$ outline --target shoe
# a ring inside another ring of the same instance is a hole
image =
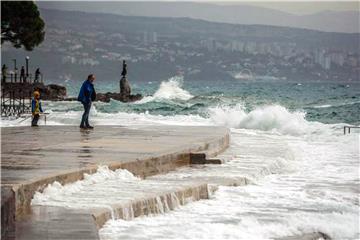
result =
[[[80,126],[80,129],[86,129],[88,128],[84,126]]]
[[[94,129],[94,127],[89,125],[90,126],[85,127],[88,129]]]

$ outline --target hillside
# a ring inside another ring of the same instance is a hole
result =
[[[249,69],[257,76],[271,76],[284,79],[323,80],[333,79],[351,80],[358,73],[359,55],[359,34],[333,33],[294,28],[259,25],[243,25],[211,22],[186,18],[170,18],[125,16],[110,14],[79,12],[41,9],[41,13],[46,23],[46,34],[44,43],[34,51],[29,53],[6,46],[2,47],[2,59],[5,64],[10,65],[13,58],[24,59],[26,55],[30,56],[32,69],[39,65],[49,81],[61,82],[70,79],[76,81],[82,80],[88,73],[93,72],[106,81],[113,81],[119,78],[122,58],[129,61],[129,77],[136,81],[160,81],[181,72],[185,75],[185,79],[194,80],[232,80],[236,74],[244,69]]]

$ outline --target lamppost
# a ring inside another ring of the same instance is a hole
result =
[[[13,59],[14,65],[14,72],[17,68],[16,63],[16,59]]]
[[[29,56],[26,56],[26,78],[28,78],[29,74],[28,68],[29,60]]]
[[[16,59],[13,59],[14,65],[14,80],[16,83],[17,79],[17,68]]]
[[[29,61],[30,57],[28,56],[26,56],[25,60],[26,58],[26,77],[30,76],[29,75]]]

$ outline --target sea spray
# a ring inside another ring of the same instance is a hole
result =
[[[245,187],[221,187],[209,200],[192,203],[175,211],[152,218],[138,218],[131,221],[109,221],[105,229],[99,230],[103,239],[117,239],[122,238],[143,239],[146,232],[146,238],[158,238],[166,233],[165,238],[212,238],[257,239],[282,237],[317,231],[324,232],[336,239],[359,239],[359,174],[359,140],[358,129],[344,136],[342,127],[346,124],[359,125],[359,84],[352,84],[350,88],[337,88],[335,83],[304,83],[299,87],[283,82],[276,83],[210,82],[199,81],[187,83],[186,89],[192,97],[186,100],[180,97],[167,99],[160,83],[159,89],[151,89],[148,101],[141,104],[125,104],[113,101],[109,104],[95,103],[97,113],[91,117],[90,121],[94,121],[96,125],[112,125],[117,124],[133,127],[140,125],[213,125],[231,127],[231,159],[225,164],[218,166],[207,166],[200,171],[185,170],[179,178],[186,176],[217,177],[224,175],[235,178],[241,176],[251,180],[252,184]],[[81,185],[67,195],[60,193],[61,184],[54,184],[53,189],[48,189],[46,203],[40,204],[56,204],[71,207],[86,207],[98,205],[104,207],[118,200],[115,196],[129,193],[123,189],[122,181],[108,180],[103,184],[97,182],[87,188]],[[44,102],[44,109],[53,111],[48,116],[48,125],[62,124],[69,125],[78,125],[83,109],[79,102]],[[1,122],[1,126],[29,126],[31,120],[6,119]],[[178,205],[186,200],[179,194],[172,193],[173,203],[168,205]],[[192,106],[191,113],[186,106]],[[150,88],[149,83],[143,88]],[[145,199],[142,194],[138,199]]]
[[[127,205],[122,208],[122,219],[127,220],[132,220],[134,217],[134,210],[132,205],[131,203]]]
[[[106,240],[123,238],[144,239],[144,231],[148,239],[272,239],[303,235],[314,232],[322,232],[328,235],[333,239],[359,239],[358,184],[358,135],[345,136],[341,135],[336,135],[331,126],[325,125],[331,134],[325,134],[311,133],[315,136],[280,134],[270,131],[260,131],[256,129],[231,129],[231,145],[229,149],[233,154],[233,159],[225,164],[218,166],[209,166],[185,168],[157,177],[163,180],[195,178],[200,177],[208,180],[221,177],[232,178],[249,175],[252,181],[249,185],[237,187],[220,186],[211,198],[188,204],[168,213],[150,217],[141,217],[129,222],[120,221],[108,222],[99,232],[100,238]],[[187,201],[182,197],[182,201]]]
[[[176,194],[173,192],[171,193],[170,194],[170,206],[172,210],[180,206],[180,201]]]
[[[217,125],[235,128],[254,129],[265,131],[276,131],[283,134],[296,135],[307,133],[311,128],[312,124],[305,119],[305,112],[299,111],[291,112],[283,106],[277,105],[270,105],[257,107],[251,111],[247,112],[242,104],[238,104],[232,107],[227,106],[213,107],[209,108],[210,119]]]
[[[181,116],[177,124],[185,123],[189,125],[192,121],[191,116],[200,116],[209,122],[207,108],[213,109],[219,105],[223,108],[232,108],[240,103],[244,106],[244,110],[247,114],[258,107],[276,105],[281,106],[291,113],[306,113],[305,117],[308,122],[318,122],[335,124],[344,123],[355,125],[359,125],[360,105],[360,84],[352,83],[349,88],[339,87],[337,83],[302,83],[301,89],[292,83],[282,82],[240,82],[203,80],[193,81],[174,77],[159,85],[154,83],[150,86],[146,83],[137,83],[139,87],[138,92],[149,96],[145,98],[143,102],[133,103],[124,103],[112,100],[110,103],[94,102],[95,110],[91,109],[90,121],[97,125],[112,125],[116,124],[127,125],[137,124],[142,121],[156,124],[156,116],[162,116],[162,122],[166,122],[165,118],[171,116]],[[43,107],[45,111],[50,113],[47,117],[47,125],[78,125],[83,111],[82,103],[75,101],[43,101]],[[26,126],[31,125],[31,119],[17,118],[8,118],[2,117],[1,127]],[[119,87],[113,82],[104,82],[94,84],[98,93],[108,91],[114,87]],[[229,116],[225,126],[240,127],[236,122],[232,123]],[[135,115],[143,114],[147,111],[149,112],[149,121],[145,120],[147,116],[133,117]],[[176,124],[176,118],[172,118],[171,124]],[[247,128],[253,128],[248,124],[242,123]],[[270,129],[263,126],[256,129]],[[44,121],[40,120],[40,125],[44,125]],[[182,116],[189,116],[189,121]],[[73,94],[77,95],[78,89]],[[171,96],[166,92],[172,92]],[[199,121],[193,124],[198,125]],[[182,85],[182,81],[187,84]]]
[[[50,184],[41,192],[37,192],[35,193],[31,202],[31,205],[40,205],[55,206],[79,209],[98,208],[104,208],[109,209],[112,219],[116,218],[115,212],[111,204],[103,201],[96,201],[94,197],[93,201],[89,196],[88,200],[84,199],[79,199],[76,197],[78,193],[86,192],[94,186],[111,181],[134,182],[140,181],[140,179],[136,177],[131,173],[124,169],[119,169],[112,171],[106,166],[99,166],[96,173],[91,174],[84,173],[84,179],[69,184],[63,185],[56,181],[54,183]],[[75,201],[71,201],[74,197]],[[95,197],[96,195],[95,191],[94,193]]]
[[[108,113],[99,111],[97,106],[90,118],[94,125],[120,125],[124,126],[145,125],[184,125],[195,126],[210,125],[223,126],[238,129],[252,129],[296,136],[317,132],[322,133],[332,125],[325,126],[323,123],[307,121],[305,111],[291,111],[283,106],[274,104],[258,106],[254,107],[250,110],[245,108],[241,103],[231,106],[225,105],[209,107],[199,114],[183,115],[156,115],[152,114],[147,111],[143,113],[126,112]],[[56,112],[52,111],[50,115],[47,116],[47,125],[78,125],[81,118],[82,112],[78,111],[60,112]],[[26,121],[20,122],[14,120],[2,122],[3,126],[23,125],[30,125],[31,118]]]
[[[160,197],[161,196],[156,196],[156,208],[158,213],[164,213],[165,211],[164,205]]]
[[[153,101],[176,100],[174,99],[185,101],[191,99],[193,96],[187,91],[183,89],[182,90],[183,81],[183,77],[177,76],[175,76],[166,81],[161,82],[161,83],[158,90],[152,95],[154,96],[148,96],[137,102],[135,103],[138,104],[142,104],[147,103]]]
[[[184,187],[188,187],[191,183],[179,183],[175,184],[171,181],[163,181],[141,180],[126,170],[120,169],[113,171],[106,166],[100,166],[95,174],[85,174],[83,179],[70,184],[62,185],[58,182],[50,184],[41,192],[35,192],[31,205],[53,206],[64,207],[74,209],[93,209],[95,208],[108,209],[111,214],[111,219],[116,219],[121,218],[129,221],[135,217],[135,211],[145,214],[162,214],[178,207],[181,203],[183,204],[189,201],[191,197],[185,199],[183,191]],[[198,199],[199,193],[195,193],[195,198]],[[179,190],[180,199],[176,195]]]

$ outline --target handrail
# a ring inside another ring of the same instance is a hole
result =
[[[44,77],[42,73],[39,74],[39,78],[37,79],[34,77],[36,76],[31,73],[29,73],[27,77],[26,75],[23,77],[19,74],[16,72],[11,72],[6,74],[5,75],[5,79],[3,73],[0,74],[1,76],[1,82],[4,83],[44,83]]]
[[[344,126],[344,136],[346,134],[346,130],[348,127],[348,134],[350,134],[350,129],[353,128],[359,128],[360,130],[360,126]]]

